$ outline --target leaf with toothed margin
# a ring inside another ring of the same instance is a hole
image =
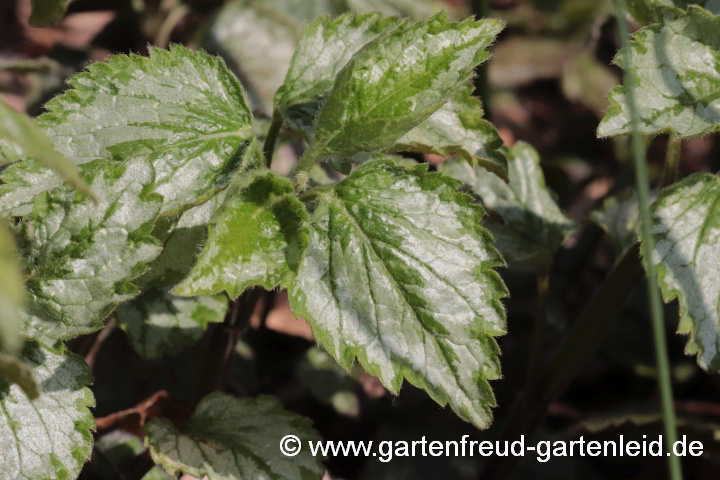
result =
[[[623,51],[618,52],[614,62],[632,74],[639,120],[637,129],[644,134],[674,133],[680,137],[694,137],[720,131],[720,16],[711,13],[698,6],[690,6],[687,12],[673,8],[662,8],[657,11],[663,21],[637,31],[626,47],[629,51],[631,66],[625,65]],[[597,130],[599,138],[630,133],[631,125],[630,116],[622,85],[610,90],[609,97],[611,105]]]
[[[508,294],[504,284],[493,268],[504,264],[493,245],[491,235],[479,225],[485,212],[470,196],[456,191],[462,183],[438,173],[428,173],[426,163],[408,169],[389,158],[379,157],[360,166],[344,180],[330,188],[318,191],[315,209],[308,222],[309,241],[289,293],[293,313],[309,321],[318,342],[347,370],[357,357],[362,366],[393,392],[398,392],[404,379],[425,390],[441,405],[449,404],[459,416],[482,429],[490,426],[495,400],[488,380],[500,378],[499,350],[494,337],[505,333],[505,313],[500,298]]]
[[[655,248],[652,255],[652,262],[656,265],[658,283],[666,303],[678,298],[680,306],[680,320],[678,333],[690,335],[686,349],[686,354],[696,354],[698,363],[703,369],[715,372],[720,371],[720,282],[717,277],[720,270],[720,176],[700,173],[692,175],[677,183],[662,190],[658,198],[651,206],[652,230],[655,241]]]
[[[447,12],[443,11],[429,18],[413,23],[401,22],[394,28],[387,30],[360,49],[337,75],[333,88],[318,115],[313,138],[302,162],[306,164],[317,160],[377,152],[388,148],[404,135],[427,119],[448,100],[453,90],[469,80],[475,67],[490,56],[486,49],[503,27],[503,21],[492,19],[449,22]]]
[[[46,166],[51,168],[58,174],[74,185],[77,189],[87,194],[91,194],[87,185],[82,181],[74,164],[56,152],[51,141],[37,125],[28,117],[16,112],[0,99],[0,139],[3,143],[0,153],[0,164],[16,160],[15,156],[25,154],[31,154]],[[12,150],[10,158],[6,158],[8,150]]]
[[[101,328],[104,319],[116,305],[135,296],[138,291],[132,281],[142,273],[146,265],[160,253],[159,242],[149,234],[162,205],[162,197],[152,192],[153,170],[148,160],[141,157],[127,162],[113,165],[99,159],[86,167],[93,191],[98,194],[97,205],[64,186],[37,196],[31,216],[22,222],[19,237],[20,250],[26,263],[28,300],[22,315],[26,334],[48,345]]]
[[[475,166],[480,166],[505,179],[508,174],[507,160],[502,151],[503,142],[494,126],[483,118],[484,114],[481,101],[472,95],[471,87],[467,86],[454,91],[449,101],[422,123],[398,140],[391,150],[397,152],[403,151],[428,153],[446,156],[460,156]]]
[[[300,134],[307,140],[311,138],[315,119],[324,100],[331,91],[338,73],[359,49],[397,21],[396,19],[384,19],[377,13],[362,15],[347,13],[336,18],[322,17],[307,25],[293,56],[283,84],[276,93],[274,103],[276,110],[280,112],[290,128]]]
[[[172,291],[177,295],[215,294],[225,291],[232,298],[237,298],[247,287],[260,286],[270,290],[279,285],[285,287],[289,284],[303,250],[307,243],[307,235],[303,225],[307,218],[305,207],[294,195],[292,181],[267,171],[260,171],[246,179],[236,192],[229,192],[225,204],[210,226],[209,236],[204,248],[190,274]]]
[[[519,141],[508,153],[509,183],[480,167],[473,168],[463,159],[453,159],[441,164],[438,169],[468,185],[482,200],[485,207],[499,214],[503,218],[504,223],[488,221],[486,225],[497,239],[497,246],[506,258],[515,262],[528,262],[546,268],[555,252],[566,238],[576,229],[575,224],[563,214],[546,186],[537,151],[531,145]]]
[[[154,461],[174,476],[184,473],[200,478],[205,477],[209,480],[244,480],[251,479],[274,480],[320,480],[323,476],[322,458],[311,456],[307,443],[320,441],[320,437],[312,427],[309,419],[285,410],[276,398],[264,395],[254,398],[235,398],[225,393],[215,392],[203,398],[188,421],[180,430],[168,420],[155,418],[149,421],[145,428],[145,442]],[[279,449],[280,441],[287,435],[295,435],[303,447],[297,455],[290,457],[283,455]]]
[[[82,359],[62,350],[55,351],[46,349],[34,343],[29,343],[24,347],[21,359],[30,369],[44,392],[34,400],[29,400],[18,385],[10,385],[0,378],[0,462],[3,479],[12,480],[42,479],[47,480],[67,480],[77,478],[83,465],[92,452],[94,422],[90,409],[95,403],[92,393],[87,386],[91,380],[90,370]]]
[[[187,298],[179,297],[158,289],[150,289],[138,297],[118,307],[114,314],[120,328],[126,332],[132,346],[138,353],[147,358],[156,358],[177,353],[184,347],[198,341],[207,328],[208,324],[223,322],[229,304],[224,296],[202,296]]]
[[[188,275],[194,265],[199,254],[207,238],[209,223],[222,206],[229,190],[225,189],[214,196],[203,204],[193,207],[179,216],[160,218],[152,234],[163,242],[163,252],[149,264],[147,272],[135,282],[142,289],[150,287],[165,288],[174,286]],[[254,138],[244,153],[242,159],[233,176],[234,182],[242,182],[252,171],[264,167],[265,162],[262,150],[262,144]]]
[[[148,57],[117,55],[111,57],[104,63],[91,64],[87,71],[70,78],[71,89],[45,104],[49,112],[38,118],[39,124],[51,139],[57,151],[84,170],[84,165],[93,160],[102,159],[111,163],[125,162],[138,157],[147,158],[155,173],[154,192],[163,196],[162,215],[178,213],[210,197],[227,184],[251,138],[251,116],[241,85],[220,59],[175,45],[168,50],[152,48]],[[16,187],[33,194],[52,189],[61,182],[43,176],[40,167],[34,165],[28,169],[42,184],[30,184],[30,179],[21,175],[23,167],[14,171],[12,176],[3,175],[4,186],[0,191],[0,210],[8,212],[24,202],[13,193]]]

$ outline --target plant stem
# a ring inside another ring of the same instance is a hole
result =
[[[263,149],[266,166],[269,169],[271,165],[272,159],[278,136],[283,124],[283,119],[281,114],[276,109],[273,114],[271,124],[264,145]]]
[[[678,174],[681,152],[682,141],[679,137],[672,133],[668,137],[667,151],[666,149],[665,164],[663,170],[662,186],[668,186],[675,182]]]
[[[522,435],[530,436],[542,420],[550,403],[560,395],[594,353],[603,340],[608,329],[623,307],[625,302],[642,278],[642,267],[640,263],[637,248],[633,247],[627,250],[619,259],[544,369],[528,381],[525,391],[518,396],[510,409],[508,420],[500,440],[515,441]],[[479,478],[483,480],[510,479],[519,462],[511,456],[502,457],[496,456],[491,458]]]
[[[672,451],[672,446],[677,439],[676,419],[674,411],[670,369],[665,334],[662,303],[658,286],[656,273],[652,258],[654,243],[649,206],[649,185],[644,142],[638,128],[638,115],[632,76],[630,72],[631,60],[627,44],[628,28],[625,16],[627,10],[625,0],[616,0],[615,4],[620,46],[623,53],[626,68],[624,76],[625,95],[631,120],[631,141],[641,224],[641,228],[643,235],[642,254],[648,278],[648,289],[659,384],[666,439],[666,448],[669,453],[668,462],[671,480],[682,480],[682,472],[680,460]],[[677,159],[672,160],[677,164]]]
[[[549,288],[549,273],[547,268],[544,266],[537,269],[536,275],[537,285],[536,315],[533,339],[526,376],[526,383],[532,381],[541,365],[541,357],[546,334],[547,324],[547,308]]]

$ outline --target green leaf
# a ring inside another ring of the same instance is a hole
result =
[[[257,479],[280,480],[300,480],[321,479],[324,471],[320,458],[313,457],[309,452],[308,441],[319,441],[320,437],[311,426],[310,420],[285,410],[276,398],[264,395],[253,399],[248,398],[238,399],[224,393],[217,392],[209,395],[199,402],[193,414],[181,430],[177,428],[168,420],[154,418],[145,427],[145,443],[149,447],[152,458],[174,476],[184,473],[200,478],[206,475],[209,480],[236,480]],[[293,457],[284,456],[280,451],[280,440],[287,435],[294,435],[300,439],[303,447],[299,454]]]
[[[316,208],[309,221],[309,242],[289,294],[293,313],[310,321],[316,339],[344,368],[349,369],[357,356],[362,366],[393,392],[399,392],[404,377],[412,384],[424,389],[441,405],[449,404],[459,416],[482,429],[490,425],[494,396],[487,381],[500,377],[499,350],[493,337],[505,333],[505,312],[500,300],[507,292],[502,281],[493,268],[504,264],[488,232],[480,226],[484,211],[469,196],[455,192],[460,182],[436,173],[428,173],[426,163],[407,169],[386,157],[362,164],[347,178],[329,189],[318,192]]]
[[[206,241],[208,233],[208,225],[215,214],[224,203],[228,190],[224,189],[206,202],[188,210],[178,217],[165,217],[160,220],[153,231],[153,235],[164,242],[162,253],[148,265],[148,271],[135,283],[143,289],[150,287],[154,287],[163,289],[174,286],[189,274],[196,261],[197,257]],[[239,181],[243,181],[250,171],[263,167],[265,163],[261,143],[253,139],[244,153],[241,162],[233,174],[233,178]]]
[[[697,354],[698,365],[707,370],[720,371],[720,285],[717,274],[720,269],[720,177],[710,174],[694,174],[663,190],[651,207],[653,230],[656,243],[652,258],[658,273],[658,282],[665,301],[669,302],[677,298],[680,305],[680,322],[678,332],[691,335],[685,350],[689,354]]]
[[[31,370],[44,392],[40,397],[32,401],[28,399],[18,385],[9,385],[0,378],[0,461],[5,479],[12,480],[40,479],[61,480],[77,478],[84,463],[89,458],[92,448],[92,430],[95,424],[89,408],[94,407],[95,401],[88,385],[91,380],[90,372],[84,361],[73,354],[48,350],[31,343],[26,345],[22,359]]]
[[[262,111],[267,115],[271,113],[273,98],[276,91],[282,84],[302,29],[302,23],[289,16],[287,11],[275,8],[272,1],[252,0],[236,0],[226,4],[211,24],[204,42],[205,46],[209,51],[223,56],[231,68],[242,80],[254,109]]]
[[[275,108],[280,111],[290,128],[304,136],[305,140],[310,140],[316,116],[324,100],[331,91],[338,73],[358,50],[387,28],[395,23],[396,19],[384,19],[377,13],[358,15],[348,13],[334,19],[326,17],[320,18],[307,25],[293,56],[283,84],[277,92],[274,99]]]
[[[720,18],[697,6],[690,6],[688,12],[677,9],[663,8],[659,10],[663,21],[644,28],[635,33],[633,41],[628,44],[632,68],[626,65],[623,59],[624,51],[619,51],[614,62],[624,69],[629,69],[633,77],[639,119],[638,128],[641,133],[652,135],[663,133],[673,133],[681,137],[694,137],[720,130]],[[623,85],[612,89],[609,94],[611,106],[598,127],[598,137],[605,137],[629,133],[631,123]]]
[[[466,86],[455,91],[448,102],[435,112],[432,116],[399,139],[392,150],[398,152],[404,151],[430,153],[448,157],[458,155],[464,158],[473,165],[481,166],[501,177],[507,179],[507,160],[501,150],[503,142],[494,126],[483,118],[484,114],[481,101],[472,95],[472,87]]]
[[[231,298],[236,298],[248,287],[258,285],[270,290],[279,285],[285,287],[289,284],[292,274],[307,243],[306,233],[302,226],[307,217],[305,207],[294,195],[292,181],[264,170],[256,174],[235,192],[229,193],[225,204],[211,225],[208,240],[189,276],[174,289],[173,293],[181,295],[213,294],[226,291]]]
[[[69,81],[72,89],[47,103],[48,112],[39,118],[39,122],[53,142],[57,151],[82,167],[90,161],[102,159],[109,163],[125,162],[139,157],[148,159],[156,173],[153,191],[163,196],[162,215],[178,213],[208,198],[226,186],[251,138],[251,116],[240,84],[219,59],[175,45],[170,50],[150,49],[149,57],[114,55],[105,63],[95,63]],[[0,193],[0,209],[8,211],[7,195],[13,192],[15,186],[7,181],[18,176],[16,172],[13,178],[2,177],[8,184]],[[35,187],[28,188],[28,178],[16,186],[38,193]],[[15,196],[10,204],[15,205],[22,201]],[[45,189],[53,188],[56,184],[49,182]],[[32,166],[31,171],[38,176],[37,168]]]
[[[22,323],[18,312],[22,308],[25,299],[24,280],[16,246],[7,221],[0,218],[0,351],[16,353],[22,345],[21,327]]]
[[[51,141],[37,125],[27,116],[17,113],[0,99],[0,139],[15,145],[16,153],[31,154],[41,163],[51,168],[85,194],[92,195],[87,185],[80,177],[75,165],[56,151]],[[4,160],[2,155],[0,161]]]
[[[102,327],[102,322],[115,305],[128,300],[138,293],[132,281],[142,273],[145,265],[159,254],[161,249],[157,241],[149,233],[162,204],[162,197],[151,192],[153,184],[153,169],[147,160],[141,157],[115,166],[99,160],[88,166],[87,171],[93,171],[92,189],[99,195],[97,204],[78,198],[74,192],[65,187],[37,196],[31,217],[23,222],[21,232],[21,250],[28,269],[27,276],[28,302],[23,316],[26,334],[50,345],[60,340],[91,332]]]
[[[228,307],[227,299],[223,296],[201,296],[189,298],[179,297],[158,289],[151,289],[127,303],[120,305],[114,313],[119,325],[127,334],[131,344],[136,351],[146,358],[156,358],[177,353],[184,347],[197,341],[204,333],[209,323],[218,323],[223,321]]]
[[[509,184],[481,167],[472,168],[464,159],[453,159],[440,165],[439,170],[465,183],[480,197],[487,208],[499,214],[505,223],[488,223],[487,225],[498,239],[498,249],[511,261],[525,261],[545,266],[551,260],[554,253],[569,234],[576,228],[574,223],[565,216],[557,205],[545,183],[538,155],[534,148],[523,142],[518,142],[508,153]]]
[[[0,178],[3,182],[0,186],[0,216],[22,216],[30,214],[35,197],[62,184],[62,180],[55,172],[32,157],[27,157],[22,160],[10,165],[0,173]]]
[[[472,19],[457,23],[448,21],[448,13],[444,11],[417,23],[400,22],[396,27],[381,34],[357,52],[337,76],[333,88],[317,118],[314,137],[299,168],[308,167],[316,160],[329,157],[350,157],[357,154],[377,152],[388,148],[408,132],[427,119],[448,100],[453,90],[469,80],[475,67],[490,56],[486,49],[503,27],[503,21],[492,19],[476,21]]]
[[[627,6],[629,12],[636,21],[643,25],[662,22],[662,14],[658,7],[673,7],[686,8],[689,2],[685,0],[629,0]],[[720,14],[720,1],[716,0],[694,0],[690,3],[701,6],[715,14]]]
[[[29,22],[31,26],[38,27],[43,27],[62,19],[65,13],[69,0],[31,0],[32,10]]]

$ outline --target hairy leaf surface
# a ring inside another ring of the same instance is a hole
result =
[[[163,289],[174,286],[189,274],[208,236],[208,224],[222,206],[228,193],[228,188],[212,196],[208,201],[186,211],[178,217],[165,217],[159,220],[152,234],[163,242],[163,251],[157,258],[150,263],[148,270],[136,283],[142,288],[154,287]],[[264,160],[261,143],[257,139],[253,139],[243,154],[239,165],[232,176],[238,182],[243,182],[251,171],[264,167]]]
[[[213,294],[226,291],[231,298],[237,298],[247,287],[259,285],[269,290],[279,285],[287,286],[307,241],[303,223],[307,218],[305,207],[294,195],[292,182],[288,179],[266,171],[257,174],[236,192],[229,192],[226,202],[210,227],[208,241],[189,275],[172,291],[177,294],[186,295]]]
[[[113,166],[99,159],[86,169],[93,172],[92,189],[99,195],[97,204],[76,197],[76,193],[64,186],[37,196],[31,217],[22,223],[21,248],[28,270],[27,286],[29,297],[23,316],[26,334],[50,345],[60,340],[91,332],[102,327],[102,322],[114,306],[135,296],[138,291],[131,281],[141,274],[146,264],[157,256],[161,249],[156,239],[149,234],[162,204],[162,197],[150,192],[153,185],[153,168],[143,157]]]
[[[625,48],[629,48],[631,67],[624,64],[624,51],[619,51],[614,62],[624,69],[629,69],[633,79],[639,118],[638,129],[645,134],[674,133],[681,137],[693,137],[720,130],[720,16],[712,14],[700,7],[690,6],[687,12],[672,8],[662,8],[658,10],[663,22],[640,29]],[[598,127],[598,136],[604,137],[629,133],[631,125],[630,116],[622,85],[612,89],[608,95],[612,105]]]
[[[377,13],[362,15],[348,13],[334,19],[326,17],[320,18],[307,25],[290,64],[284,83],[275,96],[275,108],[281,112],[289,126],[308,140],[312,137],[313,126],[318,112],[324,100],[331,91],[337,74],[360,48],[372,40],[384,30],[395,23],[396,19],[384,19]]]
[[[398,140],[391,150],[429,153],[446,156],[460,155],[473,165],[481,166],[503,178],[507,179],[507,160],[501,150],[503,143],[494,126],[483,118],[484,114],[481,101],[472,95],[471,87],[464,87],[454,92],[449,101],[422,123]]]
[[[363,164],[346,179],[318,195],[317,205],[309,221],[309,243],[289,295],[294,314],[310,320],[315,338],[348,370],[356,357],[364,368],[394,393],[400,389],[403,379],[425,390],[441,405],[449,404],[457,414],[481,428],[489,426],[494,398],[487,380],[500,378],[498,347],[493,337],[505,333],[505,312],[499,299],[507,293],[502,281],[493,268],[504,263],[492,244],[491,235],[479,225],[484,212],[469,196],[455,192],[461,183],[443,175],[427,172],[427,165],[406,168],[385,157]]]
[[[87,386],[91,380],[90,370],[82,359],[69,353],[55,352],[31,343],[24,348],[22,360],[30,369],[41,386],[44,393],[34,400],[29,400],[18,385],[10,385],[0,377],[0,462],[3,478],[10,480],[25,480],[32,479],[63,480],[77,478],[84,463],[89,458],[92,448],[92,430],[95,424],[89,408],[95,405],[92,393]]]
[[[685,350],[689,354],[697,354],[698,365],[707,370],[720,371],[720,284],[718,278],[720,267],[720,176],[709,174],[694,174],[662,191],[651,207],[653,225],[652,229],[656,243],[652,258],[658,273],[658,282],[666,302],[678,299],[680,306],[680,323],[678,332],[691,335]]]
[[[0,100],[0,139],[13,143],[16,148],[16,153],[33,155],[39,161],[54,170],[81,191],[90,195],[90,190],[80,177],[74,164],[56,152],[51,141],[44,133],[29,117],[15,112],[4,102]],[[4,159],[0,155],[0,164]]]
[[[160,289],[150,289],[138,297],[118,307],[114,313],[119,325],[127,334],[131,344],[136,351],[146,358],[156,358],[177,353],[184,347],[193,343],[200,339],[209,324],[222,322],[227,311],[228,303],[224,296],[201,296],[188,298],[176,296]]]
[[[498,239],[498,247],[505,256],[512,261],[527,261],[546,265],[562,242],[575,228],[574,223],[565,216],[555,202],[545,182],[537,152],[530,145],[519,141],[510,151],[508,157],[509,183],[505,183],[503,180],[481,167],[472,168],[464,159],[454,159],[440,165],[439,169],[470,186],[475,194],[479,196],[487,208],[499,214],[506,223],[488,223],[488,227]]]
[[[149,447],[152,458],[174,476],[184,472],[201,479],[206,475],[209,480],[243,480],[252,479],[275,480],[321,480],[324,470],[320,458],[310,455],[307,442],[321,440],[308,419],[285,410],[276,398],[264,395],[253,399],[247,398],[239,399],[217,391],[205,397],[197,406],[193,414],[183,428],[179,429],[166,419],[152,419],[145,428],[145,442]],[[295,435],[301,440],[303,448],[299,454],[293,457],[284,456],[279,450],[280,440],[287,435]]]
[[[376,152],[388,148],[404,135],[429,117],[447,101],[453,90],[471,77],[474,68],[490,56],[486,49],[503,27],[502,21],[492,19],[476,21],[472,19],[457,23],[448,21],[447,12],[441,12],[429,18],[413,23],[404,22],[380,35],[357,52],[337,76],[332,90],[317,119],[314,138],[306,155],[307,161],[330,157],[350,157],[357,154]]]
[[[45,107],[50,111],[38,119],[58,151],[79,166],[100,158],[112,164],[140,157],[146,158],[153,167],[155,179],[152,191],[163,196],[162,215],[179,212],[211,196],[227,183],[251,137],[251,115],[240,84],[221,60],[200,52],[193,52],[183,47],[174,46],[169,50],[151,49],[148,57],[117,55],[110,57],[106,63],[91,64],[87,71],[70,78],[71,90],[51,100]],[[16,194],[8,204],[7,196],[17,187],[13,182],[19,172],[12,177],[2,176],[6,184],[0,192],[0,209],[5,211],[22,202]],[[31,184],[25,176],[17,186],[35,194],[39,191],[51,189],[59,183],[40,174],[36,166],[30,171],[44,179],[43,186]]]

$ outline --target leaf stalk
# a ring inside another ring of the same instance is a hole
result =
[[[279,111],[275,110],[273,114],[271,124],[263,147],[263,151],[266,165],[268,169],[271,167],[272,159],[279,134],[284,122],[283,118]]]

